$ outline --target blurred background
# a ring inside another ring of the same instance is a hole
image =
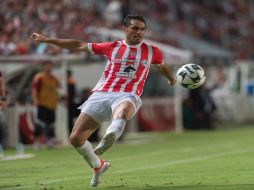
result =
[[[51,45],[34,43],[29,37],[33,32],[41,33],[54,38],[70,38],[82,40],[89,42],[101,42],[122,39],[121,24],[124,17],[129,14],[139,14],[144,16],[147,21],[146,41],[151,42],[162,50],[165,61],[174,72],[183,64],[191,62],[201,65],[205,70],[207,79],[205,85],[191,92],[177,85],[173,88],[168,85],[166,80],[155,71],[151,70],[142,95],[143,105],[135,117],[128,124],[127,132],[154,131],[172,131],[181,132],[187,130],[218,130],[222,128],[229,128],[240,127],[244,124],[254,122],[254,63],[254,1],[248,0],[229,0],[225,1],[215,0],[155,0],[151,1],[143,0],[58,0],[54,1],[46,0],[0,0],[0,68],[6,81],[8,107],[1,115],[0,123],[4,136],[4,147],[14,147],[18,144],[32,145],[34,141],[34,108],[32,104],[31,89],[33,76],[41,69],[41,62],[45,60],[51,60],[54,65],[53,73],[57,77],[61,84],[58,90],[59,96],[55,127],[58,145],[68,145],[69,121],[74,122],[78,114],[77,108],[83,101],[87,99],[105,67],[105,60],[101,57],[83,53],[71,52]],[[105,129],[103,126],[93,138],[95,142]]]

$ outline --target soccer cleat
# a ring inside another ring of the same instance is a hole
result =
[[[94,151],[96,155],[100,155],[102,154],[115,143],[115,141],[116,137],[114,133],[109,133],[105,135],[104,136],[101,141],[94,150]]]
[[[101,181],[103,175],[106,170],[110,167],[110,163],[107,161],[105,161],[101,160],[101,167],[99,168],[94,168],[93,171],[93,176],[91,180],[90,184],[92,187],[96,187]]]

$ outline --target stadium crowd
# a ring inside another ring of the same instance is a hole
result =
[[[42,44],[36,44],[27,38],[34,30],[51,36],[74,38],[89,41],[93,40],[93,36],[89,31],[90,27],[107,26],[105,27],[119,28],[123,17],[130,13],[132,14],[137,13],[149,18],[149,33],[152,33],[154,37],[158,39],[162,34],[166,35],[168,31],[173,31],[201,39],[231,50],[234,52],[236,57],[240,59],[253,58],[254,46],[253,47],[254,38],[252,34],[254,27],[254,15],[252,10],[254,9],[254,2],[250,0],[238,0],[222,1],[216,0],[212,1],[206,0],[179,0],[175,1],[159,0],[151,1],[141,0],[137,1],[133,0],[102,0],[98,1],[86,0],[71,0],[53,1],[47,0],[43,1],[35,0],[2,0],[0,10],[0,55],[48,54],[68,53],[55,47]],[[168,42],[172,45],[178,46],[177,42],[169,38]]]

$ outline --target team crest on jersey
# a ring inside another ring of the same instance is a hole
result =
[[[146,67],[148,66],[148,60],[143,59],[141,62],[142,65]]]
[[[134,51],[130,51],[129,54],[130,57],[135,57],[136,56],[136,52]]]

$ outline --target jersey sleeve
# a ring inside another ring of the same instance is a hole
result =
[[[40,90],[41,86],[41,79],[42,81],[40,74],[37,74],[32,81],[32,89],[38,91]]]
[[[154,64],[158,65],[159,64],[164,64],[162,53],[160,49],[156,47],[153,47],[153,54],[151,63]]]
[[[100,55],[106,55],[111,44],[110,42],[104,42],[102,43],[88,43],[88,50],[91,52],[89,53]]]

